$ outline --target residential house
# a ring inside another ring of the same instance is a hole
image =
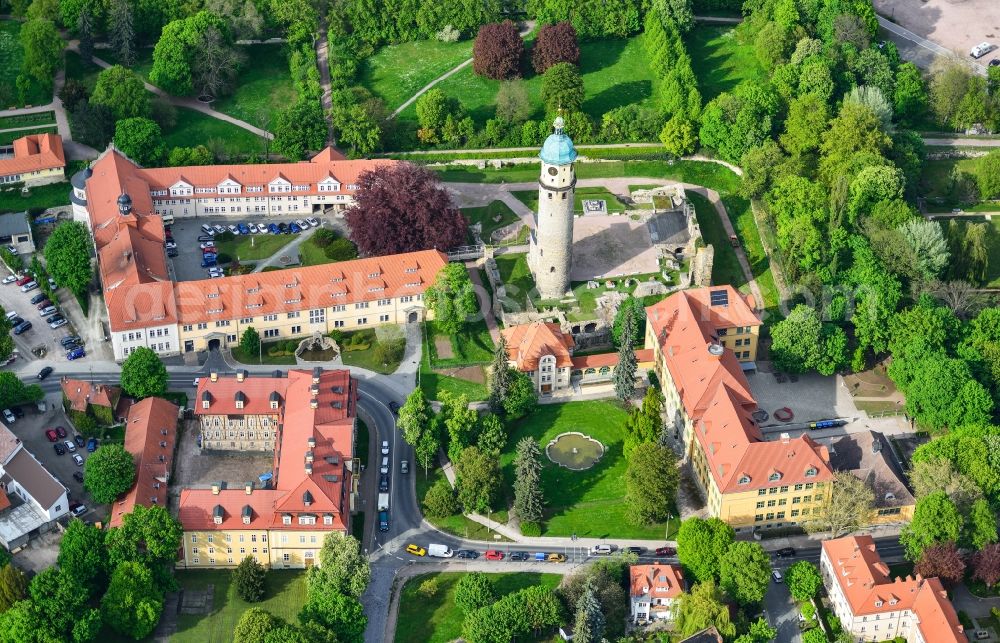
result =
[[[0,184],[23,183],[25,187],[33,187],[65,180],[66,161],[61,138],[58,134],[45,133],[26,135],[13,141],[13,157],[0,158]]]
[[[666,415],[683,443],[711,514],[732,525],[738,534],[792,525],[808,520],[827,499],[828,486],[834,477],[827,448],[805,435],[766,441],[752,415],[757,407],[744,371],[753,368],[760,324],[749,301],[729,285],[679,291],[647,309],[646,348],[653,350],[655,369],[664,393]]]
[[[62,377],[61,382],[65,410],[80,413],[88,413],[96,418],[100,424],[110,425],[115,422],[124,422],[131,402],[128,398],[122,398],[122,389],[118,386],[94,383],[84,380]]]
[[[26,449],[20,440],[4,425],[0,423],[0,544],[10,550],[15,550],[27,544],[31,537],[53,530],[56,520],[67,514],[69,505],[67,489]]]
[[[870,524],[908,523],[912,519],[915,508],[915,498],[907,486],[904,472],[897,462],[887,438],[881,432],[863,431],[836,437],[831,443],[829,448],[831,465],[837,470],[849,471],[862,480],[873,490],[875,498],[874,514],[871,519]]]
[[[6,247],[15,254],[21,255],[35,253],[35,247],[30,223],[26,212],[10,213],[0,215],[0,246]]]
[[[675,604],[686,588],[682,568],[676,565],[658,563],[649,565],[630,565],[630,615],[633,622],[642,623],[657,621],[673,621],[675,614]]]
[[[168,484],[170,480],[177,434],[176,429],[180,407],[164,399],[152,397],[133,404],[129,409],[126,424],[124,448],[133,456],[136,468],[136,478],[131,488],[112,504],[109,520],[110,527],[119,526],[125,514],[131,513],[136,505],[150,506],[157,505],[166,507],[168,500]]]
[[[900,637],[911,643],[965,643],[967,639],[960,624],[955,610],[938,578],[924,578],[920,576],[891,579],[889,568],[879,557],[872,536],[851,536],[823,542],[820,561],[821,573],[835,613],[845,631],[850,633],[857,641],[883,641]]]
[[[258,378],[269,382],[261,390],[282,390],[276,430],[272,478],[267,488],[259,488],[250,480],[242,488],[228,489],[222,482],[205,489],[188,488],[181,490],[178,516],[184,530],[182,566],[189,568],[236,567],[247,555],[271,568],[302,568],[316,565],[325,535],[333,531],[348,532],[356,495],[356,463],[353,459],[356,424],[357,384],[346,370],[324,371],[288,370],[286,382],[278,384],[273,377]],[[259,411],[247,394],[248,408],[236,409],[229,395],[235,385],[250,388],[251,377],[234,385],[217,376],[198,391],[210,393],[210,406],[216,399],[235,415],[246,409],[253,416]]]

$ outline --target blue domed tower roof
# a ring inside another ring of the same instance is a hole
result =
[[[570,138],[563,132],[564,122],[562,116],[555,118],[554,125],[554,132],[548,136],[544,143],[539,156],[543,162],[552,165],[567,165],[573,163],[578,155]]]

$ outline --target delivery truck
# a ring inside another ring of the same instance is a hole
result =
[[[378,496],[378,511],[387,511],[389,508],[389,493],[379,493]]]
[[[430,544],[428,547],[428,555],[436,557],[449,558],[453,557],[454,553],[451,549],[444,545],[438,544]]]

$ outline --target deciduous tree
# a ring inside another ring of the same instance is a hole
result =
[[[971,509],[967,517],[965,533],[963,542],[975,549],[981,549],[989,544],[997,542],[998,538],[996,516],[992,511],[988,502],[985,498],[979,498],[972,503]]]
[[[823,584],[822,577],[816,565],[808,561],[799,561],[788,568],[785,575],[785,581],[793,598],[798,601],[807,601],[816,596]]]
[[[455,604],[467,615],[492,603],[496,600],[496,595],[492,584],[487,574],[479,572],[471,572],[463,575],[456,584],[454,598]]]
[[[361,643],[367,622],[367,618],[358,599],[353,596],[340,593],[331,587],[316,591],[310,588],[307,601],[298,615],[303,627],[317,627],[326,631],[328,638],[331,633],[336,641],[346,643]]]
[[[720,560],[734,539],[734,531],[730,526],[715,517],[705,520],[698,518],[688,518],[682,522],[677,535],[677,546],[679,560],[696,582],[710,581],[718,578]]]
[[[146,506],[136,505],[132,512],[124,514],[121,525],[110,529],[105,538],[108,554],[109,568],[117,568],[124,562],[129,561],[142,563],[154,573],[160,587],[169,577],[169,570],[175,562],[183,531],[179,522],[160,505]]]
[[[468,223],[464,216],[453,204],[449,195],[431,171],[408,162],[392,166],[384,165],[362,173],[359,178],[353,206],[345,213],[351,231],[351,237],[365,256],[378,256],[435,248],[443,251],[462,244],[466,238]]]
[[[502,83],[496,97],[496,115],[507,123],[518,124],[525,122],[531,117],[534,108],[531,104],[525,84],[522,80],[517,79]]]
[[[474,432],[478,418],[478,412],[474,409],[469,408],[469,398],[464,394],[456,395],[446,391],[441,394],[442,410],[438,417],[443,419],[444,426],[448,435],[448,456],[453,463],[459,459],[462,451],[473,443]]]
[[[103,588],[106,581],[108,569],[107,553],[105,549],[105,532],[80,520],[73,519],[69,524],[60,543],[57,561],[61,571],[72,577],[77,584],[87,590],[90,596],[94,596],[99,588]],[[84,479],[89,482],[89,475]],[[132,466],[131,455],[129,465]],[[93,460],[93,455],[88,461]]]
[[[644,443],[655,443],[661,436],[663,429],[662,411],[663,407],[663,398],[657,387],[649,386],[644,396],[641,406],[632,410],[625,425],[625,436],[623,442],[623,451],[626,457],[630,457],[635,448]]]
[[[674,114],[664,125],[659,134],[659,139],[668,153],[676,157],[686,156],[694,152],[698,143],[698,130],[695,122],[680,114]]]
[[[265,641],[268,635],[284,624],[282,620],[276,617],[266,610],[259,607],[251,607],[242,614],[233,631],[233,643],[257,643]]]
[[[331,588],[336,591],[354,597],[360,597],[367,587],[371,576],[370,565],[366,555],[362,551],[359,541],[352,536],[339,532],[330,532],[325,537],[319,554],[320,566],[311,569],[308,577],[309,593],[324,588]]]
[[[564,21],[551,24],[544,24],[539,31],[532,50],[532,64],[537,74],[543,74],[550,67],[559,63],[579,64],[580,54],[576,30],[570,22]]]
[[[537,406],[538,394],[533,381],[527,374],[514,370],[513,378],[509,387],[507,396],[503,404],[508,420],[514,420],[523,417],[529,413]]]
[[[637,525],[645,525],[665,521],[668,517],[675,498],[679,479],[676,457],[672,449],[652,442],[645,442],[637,446],[628,457],[628,466],[625,474],[627,515],[630,522]]]
[[[274,130],[273,148],[275,152],[284,156],[290,160],[301,160],[309,150],[318,151],[325,146],[327,134],[327,124],[319,101],[308,99],[300,99],[290,107],[278,113]]]
[[[54,23],[50,20],[42,18],[36,18],[28,21],[21,25],[20,38],[22,48],[21,73],[31,76],[44,86],[51,88],[55,71],[61,67],[63,63],[62,53],[64,44]]]
[[[771,570],[770,558],[758,542],[737,541],[731,544],[719,562],[720,570],[720,586],[741,605],[761,604],[769,584]]]
[[[142,79],[134,72],[120,65],[115,65],[101,71],[97,78],[97,82],[90,100],[95,104],[106,105],[112,112],[116,120],[138,117],[150,117],[150,107],[149,94],[145,89]]]
[[[210,26],[201,31],[194,43],[194,55],[191,61],[191,74],[193,87],[200,95],[215,97],[230,93],[234,87],[237,75],[245,60],[245,55],[230,42],[226,31],[215,26]]]
[[[28,580],[25,574],[9,563],[0,568],[0,613],[6,612],[17,602],[26,598],[28,590]]]
[[[520,61],[523,50],[523,42],[515,24],[509,20],[498,23],[485,24],[480,27],[474,42],[473,53],[473,69],[476,74],[483,77],[498,80],[520,77]]]
[[[438,273],[433,284],[427,290],[424,297],[426,306],[434,311],[434,324],[447,335],[457,335],[478,311],[478,300],[467,269],[463,263],[448,263]]]
[[[427,491],[422,502],[423,509],[428,516],[433,519],[442,519],[457,513],[460,508],[458,502],[454,489],[451,486],[443,477],[433,485]]]
[[[941,543],[958,541],[961,535],[963,520],[955,505],[944,492],[934,492],[917,501],[913,519],[901,532],[899,539],[906,551],[907,558],[912,561],[918,561],[927,548]]]
[[[154,581],[153,574],[146,566],[136,562],[123,562],[117,566],[112,574],[108,589],[101,602],[101,611],[104,622],[120,633],[138,640],[150,635],[158,623],[163,605],[163,594]]]
[[[847,366],[847,337],[842,329],[832,324],[824,324],[815,309],[799,303],[785,319],[772,326],[772,343],[771,354],[776,366],[782,370],[790,372],[803,372],[815,370],[824,375],[830,375]]]
[[[493,507],[500,489],[502,478],[497,459],[481,452],[476,446],[470,446],[462,451],[455,465],[459,501],[467,512],[485,512]]]
[[[159,357],[153,350],[145,347],[138,347],[129,354],[122,366],[121,383],[124,390],[127,394],[139,398],[161,396],[167,391],[167,371]]]
[[[723,600],[722,592],[713,580],[707,580],[694,584],[689,592],[682,593],[678,603],[676,620],[678,633],[684,637],[688,637],[713,625],[722,636],[730,638],[735,637],[736,628],[731,619],[729,608]]]
[[[153,167],[160,165],[166,156],[166,147],[164,143],[160,126],[153,120],[146,118],[129,118],[118,121],[115,126],[114,143],[119,150],[139,165]]]
[[[833,481],[827,484],[829,494],[821,506],[813,510],[814,518],[805,524],[807,531],[828,531],[833,539],[868,524],[874,503],[874,492],[864,481],[847,471],[837,473]]]
[[[34,607],[35,619],[35,626],[39,631],[35,638],[29,638],[24,640],[50,641],[55,640],[66,640],[73,629],[75,621],[85,613],[89,596],[87,591],[70,576],[55,567],[49,567],[34,576],[29,585],[30,601]],[[8,613],[18,610],[18,602]]]
[[[988,587],[994,587],[1000,580],[1000,545],[995,543],[986,546],[981,550],[973,554],[971,561],[973,570],[972,578],[983,582]]]
[[[982,199],[992,199],[1000,197],[1000,150],[994,150],[979,159],[976,164],[977,183]]]
[[[261,347],[261,342],[260,335],[254,327],[248,326],[241,335],[239,346],[241,352],[245,358],[251,357],[255,354],[260,355]]]
[[[574,64],[564,62],[555,64],[549,67],[542,77],[542,99],[549,113],[554,113],[561,109],[567,112],[577,112],[582,108],[585,96],[584,84],[578,68]]]
[[[153,65],[149,76],[152,83],[173,95],[184,96],[192,94],[195,90],[195,66],[201,64],[203,38],[210,29],[218,30],[225,47],[229,44],[227,27],[223,18],[205,11],[201,11],[193,15],[169,22],[163,29],[153,53]]]
[[[233,583],[236,588],[237,594],[244,602],[258,602],[264,598],[266,570],[253,556],[247,555],[232,572]]]
[[[478,436],[476,440],[476,445],[486,454],[495,457],[499,457],[507,441],[507,434],[499,417],[494,414],[489,414],[483,418]]]
[[[92,240],[89,232],[83,223],[75,222],[65,222],[55,227],[45,244],[44,249],[47,270],[58,285],[65,287],[78,294],[85,293],[93,277],[90,259]]]
[[[35,402],[42,399],[44,395],[40,387],[34,384],[30,385],[26,385],[19,379],[15,373],[8,371],[4,371],[0,373],[0,408],[7,408],[21,404],[31,402]]]
[[[963,579],[966,567],[966,563],[954,542],[945,542],[929,546],[924,550],[915,566],[914,571],[925,578],[938,577],[948,588],[953,587]]]

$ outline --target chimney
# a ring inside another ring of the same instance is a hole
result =
[[[242,369],[240,369],[236,371],[236,378],[238,382],[242,382],[244,381],[246,377],[247,371]]]
[[[708,343],[707,349],[710,356],[717,360],[721,359],[721,358],[724,353],[725,349],[723,345],[715,342]]]
[[[786,432],[782,432],[780,435],[781,442],[784,444],[788,444],[790,441],[790,434]]]
[[[215,383],[218,379],[218,372],[214,371],[213,370],[210,374],[210,381]]]
[[[247,495],[251,495],[253,490],[253,482],[251,481],[252,482],[247,482],[245,485],[245,494]]]
[[[219,483],[213,483],[211,487],[212,495],[219,495],[220,491],[220,487]]]
[[[312,380],[313,384],[318,384],[322,373],[322,367],[314,367],[312,374]]]

